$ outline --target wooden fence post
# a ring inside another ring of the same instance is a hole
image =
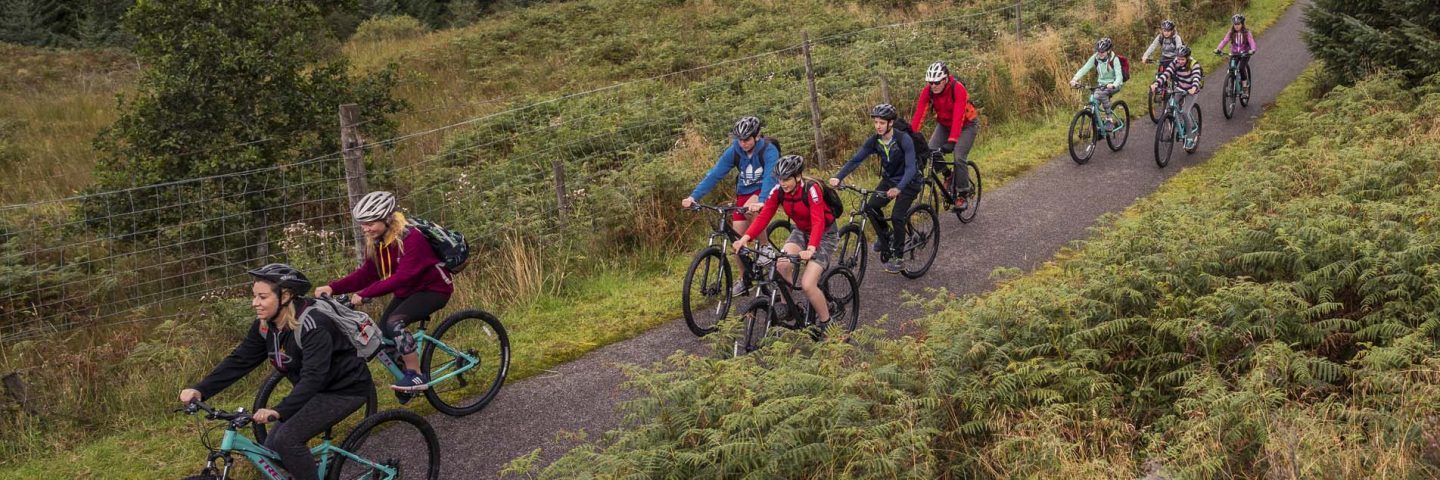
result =
[[[880,78],[881,95],[883,103],[894,105],[892,104],[887,78],[881,73]]]
[[[570,212],[570,201],[567,190],[565,178],[565,168],[562,160],[557,157],[552,159],[552,166],[554,179],[554,187],[557,198],[559,214],[559,221],[562,226],[566,225]]]
[[[368,193],[368,187],[363,156],[357,127],[358,119],[358,109],[356,104],[344,104],[339,106],[340,131],[348,197],[348,205],[352,209],[362,196]],[[356,224],[354,228],[356,256],[358,260],[364,260],[364,235]]]
[[[1023,39],[1024,36],[1023,31],[1024,26],[1023,19],[1023,0],[1016,0],[1016,12],[1015,16],[1016,20],[1016,29],[1017,39]]]
[[[816,153],[816,161],[818,166],[825,168],[826,162],[821,124],[821,114],[818,103],[818,96],[811,52],[811,46],[807,32],[802,32],[802,50],[804,58],[809,95],[812,124]]]

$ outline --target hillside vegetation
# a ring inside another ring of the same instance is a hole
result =
[[[755,355],[729,360],[674,356],[659,370],[636,370],[631,384],[646,394],[626,407],[626,427],[571,452],[540,475],[545,478],[685,477],[1134,478],[1155,472],[1167,478],[1433,478],[1440,473],[1434,406],[1440,399],[1440,243],[1433,218],[1440,200],[1440,83],[1434,79],[1408,90],[1402,77],[1380,75],[1313,100],[1314,69],[1286,92],[1256,130],[1203,165],[1187,170],[1052,264],[979,297],[931,301],[925,337],[882,341],[863,333],[854,344],[786,338]]]

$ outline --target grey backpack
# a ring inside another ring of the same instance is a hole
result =
[[[355,347],[357,356],[363,358],[370,358],[382,344],[382,333],[379,328],[366,313],[349,308],[333,298],[318,297],[313,299],[313,305],[304,311],[304,316],[300,319],[302,326],[296,333],[296,342],[302,344],[300,335],[305,329],[304,324],[313,324],[311,317],[317,310],[332,319],[333,323],[345,338]]]

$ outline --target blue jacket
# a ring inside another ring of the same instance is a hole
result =
[[[779,155],[778,149],[767,139],[761,137],[756,142],[751,154],[747,156],[737,140],[732,140],[732,144],[722,153],[717,162],[692,192],[691,197],[698,201],[706,195],[733,169],[739,170],[736,185],[736,194],[741,195],[759,193],[759,202],[765,202],[777,181],[771,174]]]
[[[881,145],[878,135],[872,135],[834,177],[841,180],[858,167],[863,160],[873,154],[880,157],[883,170],[883,177],[891,182],[897,188],[905,189],[913,182],[920,181],[915,154],[915,148],[911,136],[897,129],[892,129],[893,134],[888,148]]]

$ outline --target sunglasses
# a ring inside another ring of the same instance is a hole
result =
[[[933,81],[927,82],[931,85],[939,85],[943,83],[943,79],[942,81]]]

